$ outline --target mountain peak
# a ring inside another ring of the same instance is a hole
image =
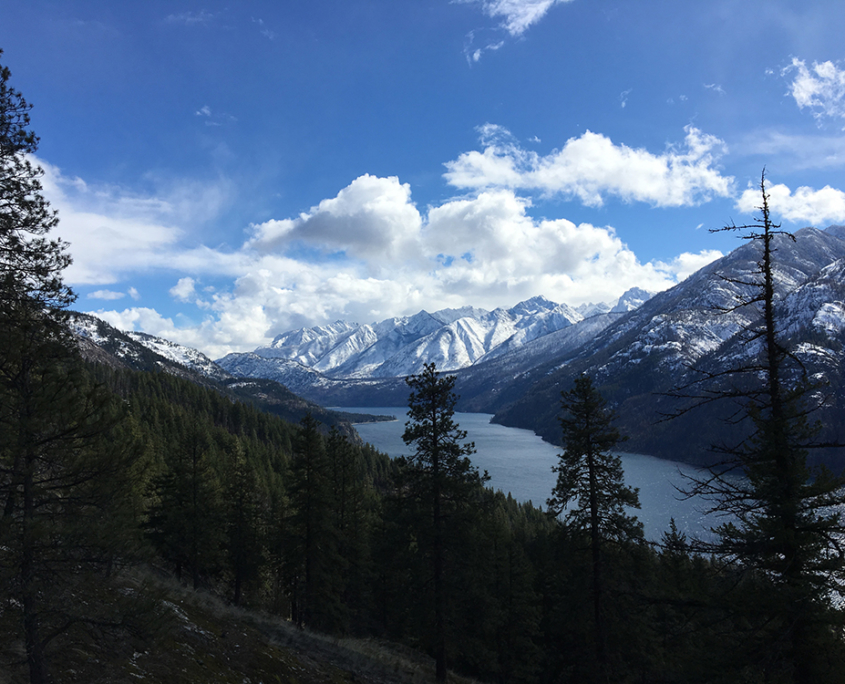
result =
[[[430,315],[445,325],[448,325],[462,318],[467,318],[480,319],[490,314],[487,310],[470,306],[463,306],[465,307],[441,309]]]
[[[615,313],[626,313],[640,307],[644,303],[650,299],[655,294],[638,287],[633,287],[626,291],[619,299],[611,311]]]
[[[544,311],[551,311],[561,306],[542,295],[538,295],[521,302],[509,309],[510,313],[518,315],[529,315],[538,313]]]

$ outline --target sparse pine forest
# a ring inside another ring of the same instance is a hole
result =
[[[48,237],[56,219],[41,195],[38,170],[23,156],[36,150],[37,138],[29,131],[28,106],[0,73],[0,580],[0,681],[42,684],[77,681],[228,681],[216,655],[242,636],[208,620],[195,628],[189,658],[202,674],[161,666],[174,651],[172,622],[185,614],[171,595],[173,585],[311,632],[389,643],[435,660],[432,676],[442,682],[461,676],[497,683],[720,682],[802,684],[845,681],[845,647],[838,581],[842,573],[841,478],[806,466],[813,433],[804,402],[812,388],[788,382],[771,309],[768,213],[749,238],[763,242],[758,301],[766,308],[765,326],[748,334],[767,339],[753,376],[764,378],[744,408],[755,432],[727,453],[748,477],[738,488],[718,470],[690,487],[707,490],[736,520],[717,529],[715,542],[702,547],[671,528],[659,543],[647,543],[629,509],[638,505],[636,492],[624,486],[619,460],[610,453],[621,438],[600,395],[586,375],[562,392],[560,414],[564,452],[549,480],[550,514],[489,489],[471,461],[474,448],[454,420],[454,381],[431,366],[408,379],[410,415],[404,437],[413,455],[396,461],[325,426],[309,414],[297,425],[174,375],[118,369],[84,361],[64,323],[73,295],[61,279],[69,258],[62,243]],[[319,679],[269,662],[256,676],[265,681],[352,681],[359,677],[353,665]],[[251,667],[267,654],[243,650],[239,667]],[[137,660],[151,663],[140,675]]]

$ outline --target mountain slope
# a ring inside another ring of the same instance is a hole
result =
[[[422,311],[412,316],[393,318],[369,325],[359,325],[339,321],[331,325],[292,331],[277,336],[268,347],[260,348],[249,354],[230,354],[217,362],[228,371],[250,376],[258,374],[259,358],[291,361],[318,372],[331,379],[366,379],[403,377],[421,372],[425,363],[435,363],[440,370],[453,371],[507,353],[533,340],[583,321],[583,316],[567,305],[554,303],[543,297],[535,297],[508,309],[497,309],[491,312],[470,307],[443,310],[432,314]],[[275,372],[295,376],[293,367],[275,363]],[[632,299],[648,295],[639,291]],[[255,370],[247,370],[251,364],[256,364]]]
[[[754,275],[758,253],[755,245],[745,245],[699,271],[677,286],[659,294],[635,310],[623,316],[574,353],[560,355],[536,369],[534,381],[517,378],[507,392],[520,397],[497,412],[495,420],[504,424],[531,429],[553,443],[559,440],[558,416],[560,391],[569,388],[578,373],[589,373],[618,414],[620,427],[631,437],[625,449],[696,463],[708,461],[708,446],[723,439],[724,425],[719,418],[736,407],[713,407],[674,421],[660,422],[663,415],[678,411],[678,403],[662,394],[693,379],[692,366],[714,371],[735,366],[738,358],[753,352],[753,347],[741,344],[739,333],[760,315],[754,307],[735,308],[738,297],[749,290],[735,282]],[[830,381],[831,398],[824,414],[829,437],[845,415],[841,386],[843,286],[841,258],[845,257],[845,235],[839,226],[823,231],[810,228],[797,231],[795,244],[784,237],[778,239],[775,269],[779,324],[793,351],[804,360],[811,372]]]
[[[373,417],[366,414],[352,414],[328,410],[314,402],[304,399],[274,380],[263,378],[238,378],[224,370],[199,351],[143,333],[125,333],[88,314],[73,313],[70,323],[84,358],[95,363],[101,363],[114,367],[146,372],[165,372],[213,389],[237,401],[255,404],[259,408],[296,424],[310,412],[326,430],[335,425],[344,434],[356,441],[361,441],[351,423],[372,421]]]

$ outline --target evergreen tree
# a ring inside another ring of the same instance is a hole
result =
[[[258,579],[263,561],[262,548],[262,536],[260,508],[255,471],[246,458],[241,442],[236,437],[231,437],[227,455],[226,469],[228,474],[227,482],[224,492],[225,544],[229,568],[232,578],[234,605],[240,605],[244,586]]]
[[[102,388],[91,384],[67,328],[64,308],[75,298],[62,279],[62,271],[70,262],[64,244],[47,236],[59,219],[41,194],[40,171],[24,156],[36,151],[38,139],[28,128],[30,106],[9,84],[9,69],[0,65],[0,510],[0,583],[8,592],[8,609],[19,619],[0,639],[6,649],[23,643],[30,683],[41,684],[52,681],[48,654],[68,643],[79,630],[97,624],[103,629],[118,628],[124,617],[104,615],[105,606],[85,599],[119,563],[131,557],[133,538],[126,532],[131,515],[133,465],[138,454],[130,431],[122,430],[123,408]]]
[[[581,375],[576,380],[572,389],[561,394],[564,413],[560,420],[563,432],[563,452],[558,465],[553,468],[558,475],[556,484],[547,503],[551,514],[562,517],[564,527],[574,536],[587,535],[592,557],[591,588],[595,635],[594,642],[596,661],[602,678],[607,675],[606,633],[604,622],[606,591],[604,580],[606,565],[604,549],[609,541],[624,542],[642,538],[642,524],[625,512],[625,507],[640,508],[637,491],[624,485],[621,459],[610,451],[623,439],[613,424],[613,415],[606,407],[606,403],[594,386],[589,376]]]
[[[323,438],[318,430],[319,422],[309,413],[300,421],[300,431],[295,441],[291,467],[291,480],[288,490],[292,515],[286,529],[289,535],[287,571],[293,619],[296,623],[329,632],[338,630],[344,622],[343,609],[341,602],[343,562],[338,552],[338,540],[333,518],[331,475]]]
[[[45,320],[52,321],[61,317],[62,310],[75,300],[75,295],[62,279],[62,271],[72,262],[63,242],[49,239],[48,234],[58,223],[57,215],[43,196],[40,181],[42,170],[32,165],[25,155],[32,154],[37,150],[38,138],[28,127],[30,123],[29,112],[31,108],[19,92],[9,86],[10,70],[0,64],[0,309],[6,326],[13,322],[26,326],[33,316],[44,324],[43,313],[52,314]]]
[[[467,434],[454,422],[454,409],[457,399],[454,390],[455,376],[438,377],[435,364],[426,364],[422,373],[408,377],[406,381],[410,388],[408,420],[403,436],[404,443],[414,446],[414,453],[399,464],[403,471],[400,483],[407,498],[416,505],[420,516],[418,543],[429,563],[433,594],[433,647],[436,663],[437,681],[445,681],[447,672],[447,624],[449,612],[448,584],[449,560],[456,550],[453,540],[461,520],[460,515],[473,501],[488,476],[479,474],[467,456],[475,452],[474,443],[462,443]]]
[[[212,440],[206,428],[195,418],[183,427],[181,439],[176,443],[165,447],[165,469],[153,482],[153,498],[145,525],[148,535],[164,558],[173,564],[177,577],[182,580],[184,570],[189,573],[193,587],[199,588],[203,577],[211,574],[216,570],[220,560],[223,541],[223,514],[220,484],[211,463]]]
[[[345,614],[355,614],[360,622],[366,612],[368,605],[368,582],[370,574],[369,539],[372,520],[373,496],[370,476],[365,473],[362,461],[361,449],[352,443],[333,426],[326,441],[326,448],[331,472],[333,524],[338,541],[338,552],[343,561],[343,602]],[[349,624],[343,624],[342,629],[346,631]]]
[[[803,368],[787,347],[778,324],[776,277],[777,244],[795,238],[772,222],[764,172],[760,185],[762,200],[759,217],[749,225],[725,227],[756,246],[760,254],[756,270],[744,278],[723,278],[728,284],[741,291],[732,310],[756,308],[760,316],[744,332],[749,362],[719,372],[704,374],[705,391],[695,396],[688,387],[676,394],[695,399],[693,406],[717,400],[739,401],[742,407],[730,426],[751,424],[738,442],[714,446],[723,458],[705,477],[694,478],[688,492],[712,500],[714,511],[727,515],[730,520],[716,528],[717,540],[697,545],[750,576],[756,587],[762,581],[769,589],[736,594],[730,607],[742,609],[749,626],[743,657],[764,671],[767,679],[801,683],[834,681],[822,654],[831,649],[841,650],[842,611],[832,606],[830,598],[839,593],[843,578],[842,522],[840,510],[845,501],[845,479],[822,468],[810,469],[807,463],[808,449],[813,448],[815,431],[808,418],[813,387],[807,382]]]

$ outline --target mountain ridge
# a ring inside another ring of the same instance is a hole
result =
[[[421,372],[425,363],[435,363],[441,371],[452,372],[502,356],[540,338],[581,322],[585,317],[575,309],[565,304],[558,304],[541,295],[520,302],[509,309],[499,308],[489,311],[470,306],[429,313],[423,310],[411,316],[389,318],[373,324],[360,324],[338,321],[328,325],[290,331],[276,336],[268,347],[259,348],[251,352],[229,354],[215,362],[225,369],[253,377],[258,371],[248,371],[249,362],[262,358],[274,361],[261,363],[263,373],[271,372],[282,382],[293,376],[302,379],[298,369],[279,360],[292,361],[334,380],[362,380],[399,378]],[[627,291],[613,306],[604,304],[604,311],[630,311],[652,295],[639,287]]]

